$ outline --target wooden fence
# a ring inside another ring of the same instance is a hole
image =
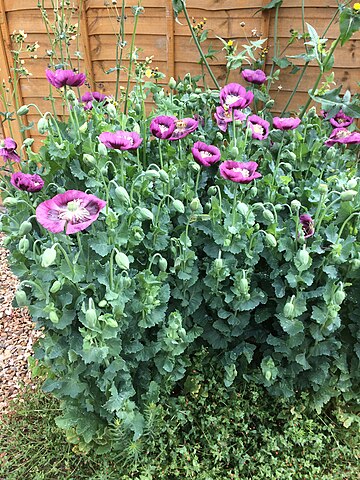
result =
[[[198,22],[206,18],[205,28],[209,30],[208,38],[202,45],[205,53],[210,46],[219,51],[210,63],[219,82],[223,86],[226,75],[224,53],[217,35],[227,40],[234,40],[240,49],[250,39],[266,38],[269,50],[265,71],[269,71],[274,46],[275,10],[260,10],[269,0],[187,0],[188,14]],[[49,110],[49,101],[44,99],[49,95],[49,86],[44,74],[50,60],[46,52],[49,48],[48,39],[38,6],[38,0],[0,0],[0,81],[11,91],[13,85],[7,81],[12,75],[14,64],[11,51],[15,46],[11,38],[12,32],[22,30],[27,34],[26,43],[39,42],[36,59],[24,58],[24,65],[32,74],[27,78],[21,78],[18,85],[18,97],[21,104],[36,103],[42,111]],[[176,78],[190,72],[194,75],[200,73],[199,57],[183,15],[179,15],[179,23],[174,18],[171,0],[143,0],[144,14],[139,17],[136,39],[140,61],[153,54],[153,65],[166,75],[166,82],[172,76]],[[71,5],[80,8],[80,41],[79,50],[82,55],[81,67],[87,74],[90,88],[108,94],[114,93],[116,73],[105,73],[115,66],[115,50],[116,38],[113,31],[119,31],[112,0],[71,0]],[[353,91],[358,91],[357,81],[360,77],[360,35],[356,34],[345,46],[336,52],[334,72],[336,82]],[[300,0],[284,0],[279,12],[277,36],[280,53],[285,48],[293,31],[303,32]],[[321,34],[336,11],[336,0],[304,0],[305,19]],[[277,109],[280,110],[293,90],[298,76],[284,71],[279,81],[272,87]],[[314,63],[308,70],[290,107],[294,109],[305,103],[308,89],[313,85],[319,70]],[[134,21],[131,6],[137,2],[127,0],[125,28],[128,44],[124,52],[128,52]],[[21,144],[20,127],[16,120],[11,123],[11,131],[8,122],[2,123],[2,136],[12,136]],[[296,41],[286,51],[286,55],[295,55],[304,52],[303,41]],[[330,42],[336,37],[340,27],[335,21],[326,34]],[[39,119],[33,107],[25,120],[28,124]],[[42,140],[35,128],[24,133],[35,138],[37,144]],[[242,82],[238,71],[232,73],[230,80]],[[51,0],[40,0],[51,12]],[[304,63],[300,60],[294,60],[299,66]],[[14,106],[8,105],[8,110],[14,110]],[[60,100],[56,99],[57,105],[61,108]],[[1,112],[7,109],[0,105]],[[210,78],[207,83],[212,86]]]

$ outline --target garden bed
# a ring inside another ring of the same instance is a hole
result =
[[[16,308],[12,307],[12,302],[15,290],[18,282],[15,276],[11,272],[7,264],[7,251],[2,245],[2,236],[0,236],[0,367],[2,374],[2,380],[0,384],[0,415],[6,411],[9,400],[17,396],[22,385],[31,383],[31,376],[28,366],[27,358],[32,354],[32,347],[33,343],[40,334],[33,329],[33,324],[29,316],[26,308]]]

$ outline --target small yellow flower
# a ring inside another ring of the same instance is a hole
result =
[[[229,40],[227,43],[228,46],[233,46],[234,42],[233,40]]]
[[[145,72],[145,74],[147,78],[151,78],[152,74],[152,70],[150,69],[146,69]]]
[[[360,11],[360,3],[356,3],[353,5],[353,9],[356,11]]]

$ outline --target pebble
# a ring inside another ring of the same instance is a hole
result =
[[[34,330],[34,325],[30,317],[26,308],[16,308],[12,307],[13,298],[18,282],[17,278],[11,273],[7,261],[7,257],[8,253],[2,245],[1,240],[3,236],[0,232],[0,416],[8,411],[8,401],[17,397],[22,385],[27,384],[32,384],[31,375],[28,366],[28,357],[33,354],[32,346],[42,333]]]

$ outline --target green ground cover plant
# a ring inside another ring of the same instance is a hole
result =
[[[129,479],[149,480],[194,478],[204,480],[232,479],[347,480],[358,479],[359,449],[359,426],[354,414],[348,415],[349,407],[339,403],[330,406],[320,415],[308,409],[308,399],[304,396],[292,402],[270,398],[264,389],[254,384],[243,384],[241,388],[225,388],[221,381],[221,375],[203,368],[194,370],[185,392],[149,406],[146,412],[146,430],[143,437],[135,441],[118,425],[114,427],[112,434],[116,448],[110,455],[94,456],[74,453],[62,434],[55,425],[54,420],[59,412],[59,404],[53,397],[43,393],[39,387],[25,391],[21,403],[17,402],[11,415],[0,421],[0,441],[2,445],[2,465],[0,469],[0,478],[10,480],[121,480]],[[348,419],[347,428],[342,425]]]
[[[130,75],[135,79],[134,89],[116,87],[115,95],[83,91],[86,75],[67,66],[66,49],[60,49],[61,61],[44,72],[51,88],[59,91],[67,117],[54,110],[42,114],[36,128],[46,136],[39,152],[32,149],[32,139],[25,139],[20,151],[12,138],[6,138],[0,148],[4,161],[1,192],[6,211],[0,220],[13,271],[21,279],[15,302],[20,306],[27,305],[37,328],[44,330],[44,337],[38,342],[35,356],[48,373],[43,388],[61,400],[56,422],[79,453],[121,451],[130,437],[133,458],[149,434],[148,423],[152,409],[166,418],[163,408],[178,392],[191,391],[200,351],[203,364],[218,365],[214,378],[204,379],[205,385],[225,384],[232,402],[233,387],[248,382],[266,390],[274,398],[294,399],[300,392],[307,396],[307,404],[318,412],[332,400],[355,401],[359,391],[360,336],[359,331],[360,244],[359,135],[355,120],[360,114],[356,98],[340,89],[311,90],[309,97],[322,103],[322,111],[302,109],[298,114],[274,116],[267,86],[277,72],[268,77],[253,61],[262,44],[253,41],[235,61],[235,49],[225,41],[231,69],[239,69],[239,83],[231,82],[218,89],[203,88],[200,78],[169,79],[168,85],[147,81],[150,59],[140,62],[134,54],[134,35],[130,48]],[[326,43],[309,24],[306,39],[307,54],[320,65],[320,80],[331,64],[336,44],[344,42],[358,29],[359,8],[344,6],[338,12],[341,21],[338,40],[326,50]],[[150,116],[145,110],[145,99],[151,97],[155,104]],[[27,104],[16,111],[20,117],[36,106]],[[144,12],[140,5],[131,9],[136,19]],[[150,77],[161,80],[161,74],[150,68]],[[185,417],[181,435],[191,429]],[[233,430],[228,434],[231,442],[238,440]],[[234,475],[240,475],[242,467],[234,465]],[[264,459],[263,479],[268,474]],[[242,68],[245,61],[255,68]],[[56,15],[65,15],[65,7]]]

